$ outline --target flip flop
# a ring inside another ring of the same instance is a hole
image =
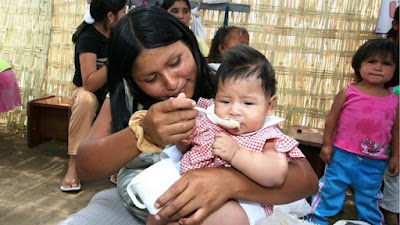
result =
[[[61,185],[60,188],[63,192],[70,192],[77,191],[81,190],[81,184],[79,180],[78,182],[78,186],[74,187],[65,187]],[[74,184],[76,180],[74,179],[70,181],[71,180],[66,179],[64,180],[72,184],[73,182]]]
[[[117,185],[117,176],[114,174],[109,177],[110,182],[116,185]]]

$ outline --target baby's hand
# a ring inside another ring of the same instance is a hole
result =
[[[231,162],[239,148],[240,148],[236,141],[231,137],[227,134],[223,132],[222,132],[215,134],[215,140],[211,147],[212,147],[213,154],[214,154],[218,156],[224,160],[228,162]]]

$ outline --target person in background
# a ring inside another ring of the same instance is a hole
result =
[[[85,208],[59,224],[145,224],[149,213],[135,207],[126,191],[127,184],[145,168],[160,160],[160,154],[153,152],[160,152],[164,146],[189,138],[195,128],[195,119],[198,114],[193,108],[200,97],[209,98],[214,96],[216,81],[199,49],[194,35],[189,28],[168,12],[156,6],[140,6],[129,11],[114,28],[110,37],[108,81],[110,88],[110,97],[106,99],[88,135],[80,146],[77,157],[77,171],[80,178],[86,180],[102,179],[122,167],[118,174],[118,183],[117,188],[105,190],[97,194]],[[317,177],[306,159],[290,160],[286,178],[282,185],[272,188],[262,187],[233,168],[208,168],[193,170],[184,173],[178,181],[157,200],[157,207],[164,207],[156,216],[155,219],[168,218],[172,221],[178,221],[182,224],[197,224],[204,220],[231,199],[237,199],[267,204],[284,204],[310,196],[317,188]],[[141,120],[129,122],[132,114],[143,109],[149,111]],[[186,98],[180,97],[181,93],[185,94]]]
[[[325,172],[319,182],[319,192],[312,197],[312,211],[309,217],[312,222],[323,225],[327,225],[329,217],[336,215],[342,208],[346,195],[347,188],[351,185],[355,191],[355,204],[358,210],[359,220],[373,224],[384,224],[384,218],[379,209],[379,202],[382,198],[381,185],[387,161],[389,159],[389,176],[397,176],[399,172],[399,126],[398,97],[383,86],[390,81],[398,69],[399,57],[399,50],[397,44],[391,40],[381,39],[374,39],[366,42],[357,50],[352,59],[352,64],[356,77],[356,82],[352,82],[340,91],[336,96],[326,120],[320,157],[326,164]],[[393,150],[390,157],[385,153],[390,142]]]
[[[22,105],[20,91],[16,77],[12,69],[11,65],[10,65],[5,61],[0,58],[0,113],[5,112],[12,110],[17,107]]]
[[[399,8],[398,6],[395,10],[394,15],[392,22],[392,27],[387,34],[387,39],[395,41],[398,45],[400,44],[399,39]],[[393,76],[392,80],[386,83],[384,87],[389,88],[399,85],[399,73],[397,70],[396,76]]]
[[[181,21],[187,26],[189,27],[191,18],[191,9],[190,4],[188,0],[164,0],[161,6],[161,8],[163,8],[176,17]],[[209,53],[209,48],[205,40],[197,36],[196,35],[197,42],[199,46],[201,52],[203,56],[207,56]]]
[[[240,44],[249,45],[249,36],[248,31],[244,28],[233,26],[227,27],[220,27],[215,34],[211,44],[210,51],[208,57],[208,63],[220,63],[222,59],[222,53],[228,49],[232,47]]]
[[[389,163],[385,172],[384,177],[383,194],[383,198],[380,204],[380,208],[384,215],[386,225],[399,225],[399,175],[395,176],[391,176],[390,167],[390,163]],[[392,26],[391,30],[387,33],[387,39],[392,40],[399,44],[399,7],[397,7],[395,11],[393,20],[392,21]],[[385,85],[387,87],[392,88],[392,92],[399,95],[399,73],[398,70],[392,80]],[[388,151],[391,151],[389,147]]]
[[[399,175],[393,176],[392,170],[393,163],[389,163],[385,171],[384,178],[383,198],[380,203],[381,210],[385,218],[385,225],[399,225],[399,202],[400,204],[399,197]],[[392,89],[392,92],[399,96],[400,86],[398,85]],[[395,151],[395,149],[388,148],[388,151]]]
[[[91,126],[100,106],[104,101],[107,91],[107,68],[106,64],[108,55],[108,42],[110,31],[125,13],[127,0],[92,0],[90,6],[90,12],[85,15],[85,21],[80,24],[71,39],[75,45],[75,53],[74,57],[75,67],[75,73],[73,79],[74,89],[72,94],[73,104],[71,108],[71,115],[69,123],[68,138],[68,154],[70,155],[67,172],[62,180],[60,189],[63,191],[79,191],[81,187],[80,181],[75,169],[76,161],[76,156],[79,146],[89,132]]]
[[[387,39],[393,40],[399,43],[399,6],[398,6],[395,11],[394,16],[392,22],[392,27],[387,34]]]

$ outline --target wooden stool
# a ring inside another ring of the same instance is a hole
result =
[[[292,126],[288,132],[288,136],[289,136],[299,141],[299,147],[311,165],[319,179],[323,175],[325,166],[324,162],[320,159],[319,154],[322,146],[323,140],[323,129],[319,129],[305,126],[300,126],[294,125],[296,126]]]
[[[48,96],[50,97],[46,97],[29,101],[28,106],[28,122],[27,135],[28,147],[33,147],[38,145],[53,138],[65,141],[69,140],[68,139],[68,126],[70,114],[70,108],[73,102],[72,99],[52,96]]]

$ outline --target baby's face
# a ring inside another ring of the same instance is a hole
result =
[[[263,126],[266,116],[272,114],[276,100],[275,97],[267,97],[264,92],[261,85],[261,80],[254,76],[253,76],[249,78],[235,80],[231,79],[222,84],[222,80],[218,82],[218,89],[215,100],[215,114],[222,118],[226,119],[230,118],[238,121],[241,123],[240,128],[232,129],[226,129],[233,134],[242,134],[252,132],[258,130]]]

